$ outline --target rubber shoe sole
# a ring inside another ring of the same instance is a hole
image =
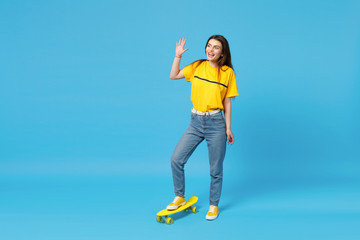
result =
[[[214,220],[218,217],[218,215],[214,216],[210,216],[206,215],[206,220],[211,220],[209,221]]]
[[[182,206],[186,204],[186,202],[184,202],[182,203],[177,206],[167,206],[167,210],[172,211],[170,210],[175,210]]]

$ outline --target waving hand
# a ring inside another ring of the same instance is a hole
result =
[[[187,39],[184,38],[180,39],[180,40],[176,42],[176,50],[175,52],[177,57],[181,57],[183,53],[187,51],[189,49],[184,49],[184,46],[186,42],[186,40]]]

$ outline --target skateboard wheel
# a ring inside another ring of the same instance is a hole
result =
[[[193,208],[192,206],[192,211],[193,213],[197,213],[198,212],[198,208],[194,206]]]
[[[156,221],[160,223],[164,222],[163,218],[161,216],[157,216],[156,219]]]
[[[166,218],[166,223],[170,225],[171,224],[173,224],[173,219],[171,217],[167,217],[169,218]]]

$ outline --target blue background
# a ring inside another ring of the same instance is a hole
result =
[[[0,8],[0,221],[0,238],[5,239],[117,239],[125,237],[140,239],[156,237],[179,238],[274,239],[359,239],[359,232],[354,228],[360,224],[359,157],[360,121],[360,1],[315,0],[295,1],[212,1],[35,1],[0,1]],[[164,208],[173,198],[172,182],[169,159],[178,140],[189,123],[190,113],[190,84],[183,80],[173,81],[169,79],[170,68],[174,57],[175,43],[180,37],[186,37],[189,50],[183,55],[181,67],[205,56],[204,49],[207,38],[214,34],[223,34],[229,42],[240,95],[232,103],[232,127],[236,143],[228,148],[225,163],[223,196],[220,205],[221,216],[214,222],[206,222],[205,217],[208,206],[209,172],[206,144],[201,144],[186,166],[187,197],[198,195],[200,212],[195,215],[177,214],[173,225],[158,224],[155,220],[156,212]]]

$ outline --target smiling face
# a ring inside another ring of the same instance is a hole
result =
[[[217,63],[219,59],[219,58],[223,56],[223,52],[222,45],[220,41],[214,39],[210,39],[206,47],[206,52],[207,58],[210,62]]]

